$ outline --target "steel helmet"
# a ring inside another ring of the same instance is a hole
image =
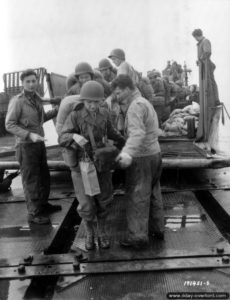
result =
[[[125,53],[122,49],[118,49],[117,47],[117,49],[113,49],[108,57],[110,57],[108,58],[116,57],[121,60],[125,60]]]
[[[161,77],[161,76],[160,72],[154,69],[155,70],[149,71],[147,73],[148,78],[149,77],[153,77],[158,78],[156,77]]]
[[[86,62],[82,62],[78,64],[77,65],[75,68],[75,75],[78,76],[82,74],[88,73],[92,75],[92,77],[94,73],[92,68],[90,64]]]
[[[94,80],[90,81],[89,81],[84,84],[83,85],[80,92],[80,100],[84,100],[101,101],[103,98],[104,100],[104,89],[102,85],[96,81],[92,81]]]
[[[105,58],[105,59],[100,60],[99,65],[99,69],[100,71],[105,69],[112,68],[113,68],[113,67],[109,60]]]

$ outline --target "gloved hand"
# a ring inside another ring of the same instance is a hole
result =
[[[73,134],[73,138],[76,143],[81,147],[83,147],[87,142],[88,144],[88,140],[86,139],[82,136],[77,134]]]
[[[45,138],[35,133],[31,133],[33,132],[29,133],[29,137],[34,143],[42,141],[45,141]]]
[[[122,152],[117,156],[116,160],[120,165],[122,168],[126,168],[131,165],[132,161],[132,158],[128,153]]]

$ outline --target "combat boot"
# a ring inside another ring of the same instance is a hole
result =
[[[28,215],[28,222],[31,223],[39,225],[43,225],[50,224],[51,222],[49,218],[45,216],[39,215]]]
[[[105,219],[102,219],[98,218],[97,224],[98,232],[98,244],[100,248],[105,249],[106,249],[110,247],[110,243],[109,238],[106,233],[105,226],[106,223]]]
[[[85,221],[84,219],[85,234],[86,232],[85,242],[85,246],[86,250],[93,250],[95,247],[94,237],[93,222],[91,221]]]

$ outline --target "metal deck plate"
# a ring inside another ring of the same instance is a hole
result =
[[[54,201],[52,202],[54,203],[62,205],[62,211],[58,212],[54,214],[50,215],[51,219],[51,224],[47,225],[28,225],[27,220],[27,211],[25,203],[16,203],[0,204],[0,265],[5,263],[8,260],[14,259],[16,257],[25,257],[31,254],[41,253],[45,248],[49,247],[55,237],[73,202],[73,199],[62,199],[64,200]]]
[[[188,170],[184,169],[178,170],[169,170],[163,171],[161,178],[161,183],[163,192],[170,192],[184,190],[182,191],[189,190],[203,190],[226,189],[230,189],[229,172],[229,168],[225,168],[221,169],[214,170],[204,169]]]
[[[165,142],[160,142],[160,145],[163,157],[176,157],[174,158],[188,157],[196,159],[197,158],[201,158],[206,157],[200,153],[197,149],[197,148],[193,143],[193,141],[186,140],[180,141],[174,141],[170,140],[170,142],[165,140],[163,141]]]
[[[217,248],[223,248],[226,254],[230,253],[229,243],[223,237],[197,200],[192,192],[178,192],[176,193],[167,193],[163,194],[164,207],[165,211],[165,241],[161,241],[150,239],[150,246],[145,250],[140,251],[131,249],[124,249],[119,246],[119,241],[125,234],[125,206],[126,202],[123,196],[114,197],[114,201],[109,218],[107,229],[111,237],[111,248],[106,250],[88,251],[88,257],[90,261],[106,261],[121,260],[146,259],[160,257],[180,257],[206,255],[217,255]],[[80,226],[75,239],[73,246],[80,249],[85,250],[84,245],[84,227]]]
[[[49,199],[50,200],[64,199],[65,198],[70,197],[74,198],[76,196],[75,195],[71,178],[70,172],[69,171],[65,171],[63,172],[52,172],[51,181],[51,189]],[[0,203],[20,202],[24,202],[25,201],[24,194],[22,187],[22,185],[21,176],[19,175],[12,181],[11,188],[8,192],[2,193],[0,195]]]
[[[82,275],[105,274],[122,273],[145,272],[153,271],[154,272],[163,271],[204,269],[209,270],[214,268],[225,269],[229,269],[230,265],[230,261],[228,256],[189,258],[171,258],[161,259],[139,260],[104,262],[90,262],[80,263],[73,257],[65,254],[63,258],[58,255],[54,255],[49,257],[42,257],[39,262],[39,257],[35,257],[35,261],[32,261],[32,264],[26,265],[22,262],[20,265],[0,267],[0,279],[23,279],[37,277],[59,276],[60,275],[65,276]]]
[[[161,300],[167,299],[167,293],[178,292],[200,292],[205,293],[218,292],[220,293],[229,292],[230,289],[229,276],[216,271],[204,271],[177,271],[154,273],[150,272],[142,273],[125,273],[118,276],[114,274],[96,275],[88,276],[77,283],[60,292],[56,292],[51,300],[76,300],[74,299],[89,300],[150,300],[154,299]]]

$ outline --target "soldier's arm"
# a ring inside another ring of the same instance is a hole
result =
[[[58,140],[59,144],[64,147],[69,147],[73,146],[74,142],[73,137],[74,133],[75,133],[79,134],[80,132],[79,125],[78,127],[77,120],[77,113],[74,111],[70,113],[65,122],[63,126],[60,134]]]
[[[46,112],[44,110],[44,122],[46,122],[50,120],[51,119],[55,118],[57,116],[58,110],[58,106],[55,106],[55,108]]]
[[[29,131],[24,129],[19,125],[19,121],[21,113],[21,106],[20,99],[16,97],[14,98],[12,98],[9,104],[7,113],[5,123],[6,130],[13,134],[14,135],[21,138],[21,139],[26,140],[28,137],[30,133]]]

